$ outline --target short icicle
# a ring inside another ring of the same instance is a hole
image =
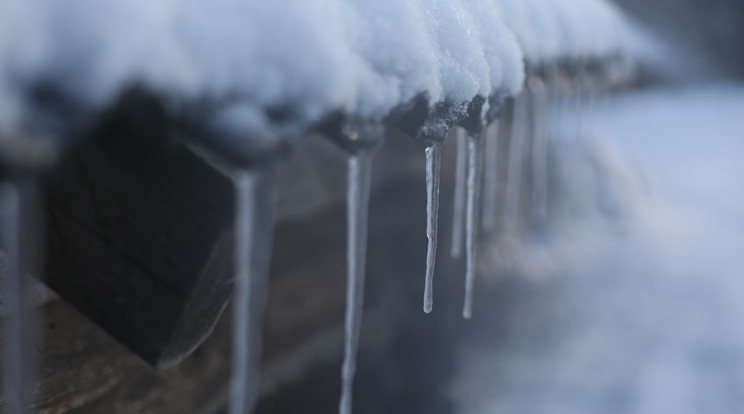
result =
[[[483,212],[482,225],[484,230],[490,231],[495,228],[497,219],[498,187],[498,137],[499,123],[497,119],[487,130],[487,138],[485,144],[486,153],[485,154],[484,179],[483,208]]]
[[[259,393],[259,382],[261,346],[261,339],[268,287],[269,261],[273,236],[274,178],[273,172],[258,172],[240,171],[234,178],[236,197],[236,211],[234,228],[236,285],[234,296],[232,330],[232,353],[233,363],[230,387],[229,414],[249,414],[253,412]]]
[[[519,218],[519,207],[520,203],[524,145],[526,138],[527,97],[523,95],[517,98],[514,105],[514,111],[512,128],[510,140],[509,155],[507,178],[507,185],[505,197],[504,216],[504,229],[509,232],[516,230],[517,225]]]
[[[467,138],[465,130],[461,128],[456,128],[457,140],[457,151],[453,214],[451,254],[452,258],[460,258],[462,254],[462,249],[465,223],[464,222],[465,205],[467,178]]]
[[[466,235],[466,278],[465,297],[463,311],[463,317],[469,320],[472,316],[473,292],[476,269],[478,226],[478,222],[477,218],[480,194],[481,174],[481,136],[472,136],[468,138],[468,163],[467,186]]]
[[[352,396],[363,309],[367,239],[368,206],[371,182],[372,150],[366,150],[350,157],[348,164],[347,213],[347,287],[345,323],[344,357],[342,367],[342,388],[339,409],[339,414],[352,414]]]
[[[426,149],[426,175],[427,197],[427,228],[426,233],[428,241],[427,252],[424,298],[423,308],[425,313],[431,313],[433,309],[433,282],[436,260],[438,236],[439,197],[440,189],[441,143],[434,143]]]
[[[28,352],[34,349],[31,326],[33,322],[30,312],[32,311],[28,289],[28,281],[23,268],[21,233],[21,222],[23,195],[19,186],[13,183],[5,182],[0,185],[0,222],[2,249],[4,253],[2,260],[6,271],[5,286],[5,298],[7,313],[4,329],[4,389],[7,413],[20,414],[27,413],[31,398],[31,389],[33,369],[31,365],[32,357]]]

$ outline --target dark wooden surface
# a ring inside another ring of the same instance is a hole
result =
[[[463,264],[447,258],[451,196],[450,179],[453,175],[454,145],[449,145],[444,159],[440,254],[437,273],[435,314],[426,316],[421,310],[426,246],[424,160],[423,147],[391,131],[374,161],[375,182],[371,205],[366,300],[356,404],[367,407],[367,412],[404,412],[413,399],[431,395],[430,413],[449,413],[449,407],[435,392],[452,371],[451,345],[460,316]],[[341,355],[342,326],[345,297],[345,157],[328,143],[312,140],[314,144],[295,155],[286,167],[279,197],[279,217],[271,266],[270,293],[263,345],[262,380],[263,396],[259,413],[322,413],[335,411]],[[188,358],[169,369],[157,371],[63,300],[46,304],[45,342],[42,354],[43,372],[38,398],[40,413],[220,413],[224,408],[230,368],[230,307],[223,314],[210,337]],[[323,155],[317,164],[308,161],[316,151]],[[303,182],[318,190],[308,193]],[[316,183],[308,182],[308,177],[317,176]]]
[[[159,128],[158,116],[154,115],[146,128],[140,128],[128,118],[110,120],[83,145],[72,152],[44,183],[47,210],[46,283],[64,298],[121,342],[154,366],[170,366],[187,355],[207,337],[227,303],[232,287],[230,226],[234,204],[231,182],[190,150],[173,139],[165,128]]]

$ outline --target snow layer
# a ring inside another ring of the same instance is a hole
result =
[[[347,0],[348,8],[347,28],[351,46],[366,63],[360,74],[372,82],[362,82],[358,104],[358,111],[361,115],[384,116],[395,106],[413,99],[417,94],[427,92],[432,103],[438,101],[442,95],[437,50],[437,45],[430,34],[425,14],[418,0]]]
[[[22,117],[24,86],[38,82],[51,83],[80,103],[98,110],[108,105],[131,84],[143,84],[178,103],[204,99],[219,101],[233,100],[262,113],[248,118],[266,123],[265,113],[280,114],[284,122],[304,126],[332,111],[341,110],[358,117],[380,119],[421,92],[427,92],[432,103],[444,100],[462,105],[477,95],[486,97],[496,92],[515,94],[523,82],[522,53],[507,26],[513,30],[529,62],[561,57],[611,53],[618,48],[621,26],[617,11],[604,0],[320,0],[309,2],[301,0],[132,0],[43,2],[39,0],[0,0],[0,124],[8,130]]]
[[[623,17],[615,5],[607,0],[494,0],[505,18],[504,22],[515,34],[528,62],[535,65],[562,59],[574,60],[592,58],[601,58],[614,55],[624,54],[626,49],[626,40]]]
[[[524,75],[523,54],[514,36],[502,21],[501,13],[491,0],[468,0],[463,2],[468,8],[473,17],[477,27],[483,49],[484,56],[490,69],[490,82],[492,89],[491,93],[495,92],[510,95],[515,95],[520,91],[524,81]]]

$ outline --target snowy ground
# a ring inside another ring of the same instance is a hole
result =
[[[574,170],[571,196],[614,197],[615,208],[604,208],[601,203],[566,201],[562,207],[594,206],[574,215],[564,214],[545,236],[523,248],[506,276],[491,281],[490,293],[480,293],[470,336],[459,352],[458,374],[445,390],[456,402],[458,414],[571,414],[632,413],[636,414],[741,413],[744,401],[744,273],[744,86],[712,85],[687,88],[636,92],[615,98],[595,112],[586,114],[586,131],[595,138],[589,146],[599,155],[611,178],[606,181],[587,179],[578,163],[567,163],[560,168]],[[503,254],[494,243],[486,264],[496,269]],[[578,144],[561,141],[558,148]]]

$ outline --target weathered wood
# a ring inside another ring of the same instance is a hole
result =
[[[38,408],[40,414],[74,413],[78,414],[109,413],[173,414],[219,412],[225,401],[230,365],[230,312],[225,312],[209,339],[187,359],[167,370],[155,370],[62,300],[46,305],[46,341],[41,355],[43,369]],[[343,204],[336,204],[301,220],[282,223],[277,228],[266,323],[264,331],[262,387],[266,396],[291,381],[301,378],[332,360],[334,364],[340,361],[345,283],[345,241]],[[409,187],[400,187],[377,202],[387,206],[373,213],[373,227],[370,233],[371,244],[365,325],[370,333],[363,340],[369,348],[380,348],[394,329],[392,321],[402,319],[393,312],[400,298],[389,293],[396,284],[415,286],[415,295],[419,296],[420,278],[410,276],[404,268],[399,275],[392,270],[402,262],[390,252],[403,252],[411,239],[421,239],[421,247],[425,247],[423,234],[410,232],[408,211],[419,209],[407,202],[407,213],[395,214],[398,195],[412,193]],[[419,257],[410,256],[412,263],[420,262]],[[417,308],[412,301],[411,312],[418,312]],[[335,398],[336,389],[327,398]],[[405,232],[407,237],[396,237]]]
[[[230,226],[234,203],[231,182],[190,150],[172,138],[157,102],[138,98],[136,109],[114,112],[92,138],[78,148],[50,175],[45,185],[48,213],[46,281],[50,287],[121,342],[155,366],[170,366],[187,355],[207,337],[227,303],[232,287],[230,244]]]
[[[291,381],[314,374],[319,366],[336,376],[340,362],[345,283],[345,216],[344,212],[345,156],[330,143],[313,138],[291,159],[283,177],[279,200],[280,221],[277,228],[270,284],[270,293],[263,345],[262,387],[266,396]],[[47,304],[47,329],[42,361],[43,371],[38,409],[42,413],[132,413],[154,414],[219,412],[225,400],[230,367],[230,312],[225,313],[206,342],[188,358],[168,370],[155,370],[63,301]],[[409,339],[416,335],[410,325],[410,319],[429,325],[429,332],[441,332],[440,320],[423,315],[419,308],[426,241],[424,230],[425,189],[423,175],[424,155],[419,143],[392,133],[379,151],[371,210],[367,295],[362,350],[374,349],[378,359],[360,362],[362,371],[365,366],[406,378],[403,368],[410,357],[389,358],[383,350],[396,329]],[[89,257],[97,267],[84,267],[82,258],[74,262],[78,268],[95,275],[114,267],[110,258]],[[439,279],[438,286],[446,292],[451,281],[459,289],[459,278]],[[108,156],[111,163],[127,159],[117,151],[111,151]],[[446,300],[439,300],[437,315],[458,314],[445,311]],[[50,237],[57,237],[59,223],[48,222]],[[338,388],[332,386],[323,398],[336,399]],[[103,172],[119,166],[103,166],[83,157]],[[451,165],[445,161],[444,175],[451,175]],[[107,208],[115,200],[99,197]],[[443,259],[440,267],[445,275],[448,263]],[[96,155],[90,147],[78,153]],[[454,293],[451,298],[459,305],[460,294]],[[446,369],[441,355],[436,366]],[[69,190],[89,194],[70,184]],[[104,225],[114,218],[104,214]],[[58,248],[71,248],[57,240]],[[304,191],[307,186],[319,189],[313,192]],[[100,250],[74,253],[90,255]],[[121,253],[112,246],[103,250]],[[275,412],[268,407],[258,412]],[[144,192],[147,200],[156,197]]]

